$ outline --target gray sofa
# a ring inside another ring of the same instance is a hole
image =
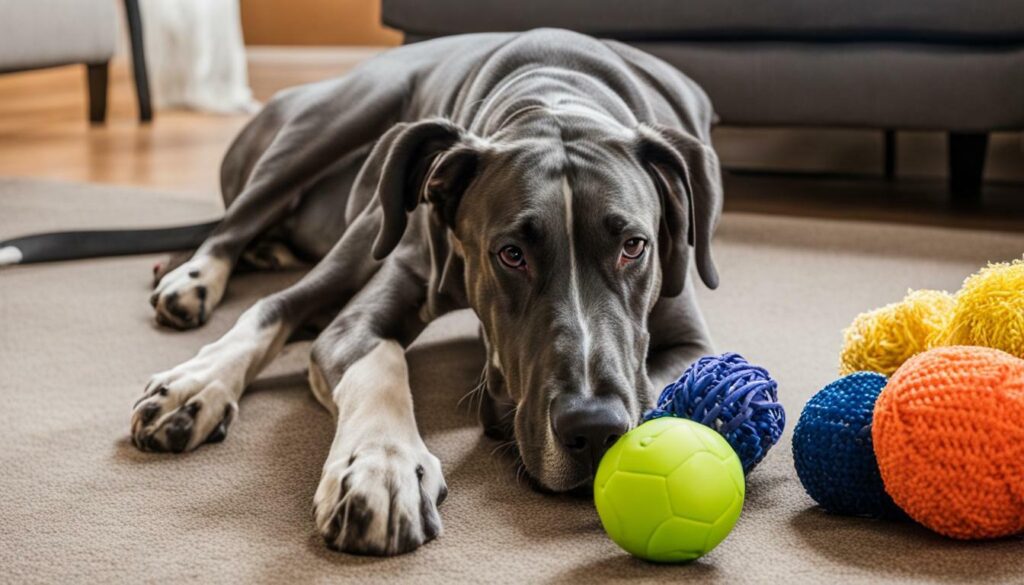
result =
[[[518,0],[383,0],[383,23],[405,32],[407,42],[456,33],[523,30],[543,26],[568,28],[593,35],[623,40],[657,55],[681,69],[705,88],[724,124],[743,126],[820,126],[886,129],[887,173],[892,173],[896,130],[937,130],[949,132],[950,190],[959,202],[974,202],[979,195],[989,131],[1024,129],[1024,0]]]
[[[0,0],[0,73],[9,73],[59,66],[81,64],[86,66],[89,97],[89,118],[94,124],[105,121],[107,107],[108,65],[115,52],[119,34],[118,15],[115,0]],[[142,36],[138,0],[124,0],[127,20],[132,43],[134,73],[141,121],[151,120],[151,109],[142,43]]]

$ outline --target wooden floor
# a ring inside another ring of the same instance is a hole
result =
[[[899,138],[899,180],[890,183],[881,178],[881,132],[870,131],[719,128],[715,135],[716,147],[726,168],[726,209],[752,212],[905,222],[1024,231],[1024,144],[1020,134],[994,134],[986,170],[985,207],[972,213],[949,208],[945,188],[945,142],[940,133],[900,133]],[[70,67],[0,76],[0,175],[143,186],[200,198],[217,198],[219,159],[248,117],[158,110],[154,124],[138,125],[127,63],[114,62],[107,124],[93,127],[86,122],[85,68]],[[282,88],[340,74],[375,53],[378,49],[290,49],[252,48],[249,55],[251,84],[258,99],[265,100]]]

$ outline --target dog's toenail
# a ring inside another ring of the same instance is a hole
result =
[[[373,522],[375,514],[369,503],[365,497],[359,494],[353,494],[350,498],[347,508],[346,526],[347,530],[352,531],[354,536],[360,540],[364,538]]]
[[[145,425],[152,421],[153,419],[160,410],[160,405],[156,403],[147,403],[140,411],[140,419],[142,424]]]
[[[185,450],[188,444],[192,434],[192,428],[191,421],[183,417],[178,417],[170,422],[165,432],[167,447],[172,452],[179,453]]]
[[[207,443],[217,443],[223,441],[226,437],[226,424],[222,421],[209,435],[206,440]]]
[[[151,435],[146,437],[144,443],[144,450],[155,452],[162,451],[161,446],[157,440],[155,436]]]

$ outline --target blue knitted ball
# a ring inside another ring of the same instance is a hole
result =
[[[663,390],[655,407],[644,415],[644,421],[665,416],[673,416],[693,420],[715,429],[725,438],[738,454],[745,473],[749,473],[764,457],[781,436],[785,423],[784,409],[778,401],[777,384],[764,368],[754,366],[737,353],[727,353],[720,356],[704,356],[688,368],[679,379]]]
[[[805,406],[794,431],[793,452],[797,474],[807,493],[825,510],[836,514],[873,517],[893,517],[901,514],[885,490],[878,468],[872,442],[871,427],[875,402],[887,382],[886,376],[872,372],[857,372],[836,380],[817,393]]]

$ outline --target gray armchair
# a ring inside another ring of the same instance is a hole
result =
[[[895,172],[892,154],[897,130],[939,130],[949,133],[950,189],[957,200],[970,203],[979,197],[988,133],[995,130],[1024,130],[1024,0],[678,0],[518,0],[383,0],[383,23],[405,32],[407,42],[456,33],[523,30],[543,26],[568,28],[594,35],[622,40],[657,55],[682,70],[705,88],[724,124],[746,126],[825,126],[886,129],[887,173]]]
[[[87,71],[89,102],[89,118],[94,124],[105,121],[107,107],[108,65],[115,51],[118,37],[118,16],[114,0],[0,0],[0,73],[4,73],[75,64],[84,64]],[[137,0],[125,0],[126,14],[132,43],[133,65],[140,119],[147,122],[152,116],[142,43],[140,18]]]

